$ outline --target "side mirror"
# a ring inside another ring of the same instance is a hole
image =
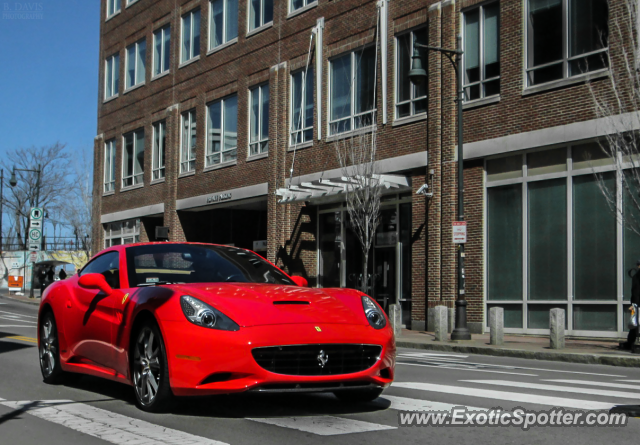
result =
[[[78,284],[82,287],[88,289],[97,289],[103,292],[108,295],[112,295],[113,290],[106,281],[105,277],[101,274],[97,273],[91,273],[83,275],[79,278]]]
[[[301,287],[308,287],[308,282],[304,277],[298,276],[291,276],[291,278],[296,284],[297,285]]]

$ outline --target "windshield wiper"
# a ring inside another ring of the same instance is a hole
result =
[[[137,287],[145,287],[161,285],[174,284],[184,284],[184,282],[180,282],[160,281],[155,281],[157,282],[141,283],[136,286]]]

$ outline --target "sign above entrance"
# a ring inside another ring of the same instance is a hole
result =
[[[453,244],[465,244],[467,241],[467,225],[466,221],[454,221],[453,224]]]
[[[215,203],[233,199],[232,198],[232,194],[231,192],[227,192],[225,193],[217,194],[207,197],[207,204]]]

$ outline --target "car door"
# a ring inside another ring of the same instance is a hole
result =
[[[76,362],[88,364],[96,364],[113,370],[113,326],[116,316],[114,308],[114,299],[99,290],[81,288],[77,282],[80,276],[91,273],[99,273],[103,275],[110,286],[114,289],[120,289],[120,282],[119,251],[109,251],[95,258],[83,268],[76,278],[66,305],[67,312],[65,330],[68,334],[72,354]]]

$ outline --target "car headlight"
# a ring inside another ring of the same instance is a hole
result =
[[[386,318],[379,306],[369,297],[364,295],[362,297],[362,302],[366,318],[371,326],[376,329],[383,329],[386,325]]]
[[[184,294],[180,299],[181,308],[186,318],[191,322],[199,326],[214,329],[230,331],[239,331],[239,325],[221,312],[200,300]]]

